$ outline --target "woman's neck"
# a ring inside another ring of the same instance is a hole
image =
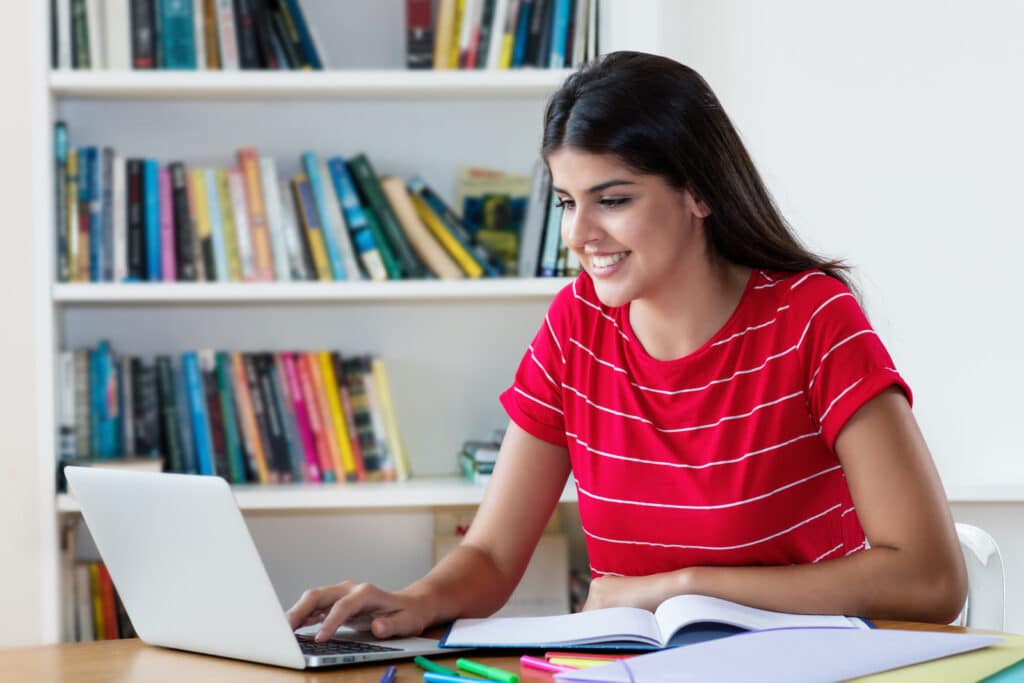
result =
[[[735,311],[742,297],[751,274],[751,268],[727,262],[704,260],[700,265],[685,270],[682,274],[655,296],[636,299],[629,305],[630,324],[638,340],[650,356],[660,360],[669,360],[683,357],[700,348],[723,327]]]

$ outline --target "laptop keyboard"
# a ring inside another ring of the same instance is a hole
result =
[[[363,642],[338,639],[334,639],[324,642],[316,642],[313,636],[296,634],[297,640],[303,653],[313,655],[322,655],[381,652],[398,652],[402,649],[389,647]]]

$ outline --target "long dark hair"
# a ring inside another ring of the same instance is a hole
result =
[[[819,269],[855,290],[843,262],[817,256],[802,245],[775,204],[732,123],[710,87],[696,71],[668,58],[644,53],[622,51],[604,55],[572,74],[551,98],[546,106],[542,152],[544,159],[563,146],[591,153],[613,155],[638,173],[658,175],[680,190],[688,190],[711,209],[704,221],[705,233],[712,255],[748,267],[787,272]]]

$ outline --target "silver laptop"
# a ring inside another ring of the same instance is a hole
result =
[[[66,478],[138,636],[148,644],[299,669],[350,664],[452,652],[439,648],[437,640],[423,638],[377,639],[367,632],[343,629],[328,643],[317,643],[292,631],[228,484],[221,477],[115,471],[94,468],[66,467]]]

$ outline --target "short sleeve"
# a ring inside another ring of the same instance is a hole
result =
[[[561,446],[567,445],[562,396],[562,381],[566,365],[566,356],[571,327],[574,298],[573,289],[574,283],[570,283],[557,294],[548,310],[542,323],[520,362],[512,385],[500,395],[500,400],[510,418],[525,431],[542,440]]]
[[[829,448],[834,451],[835,440],[844,425],[863,405],[892,385],[900,388],[912,404],[911,389],[895,368],[889,353],[871,325],[857,300],[845,285],[828,276],[817,276],[801,284],[808,290],[794,295],[794,305],[808,317],[798,344],[807,380],[805,384],[811,416],[820,427],[822,436]]]

